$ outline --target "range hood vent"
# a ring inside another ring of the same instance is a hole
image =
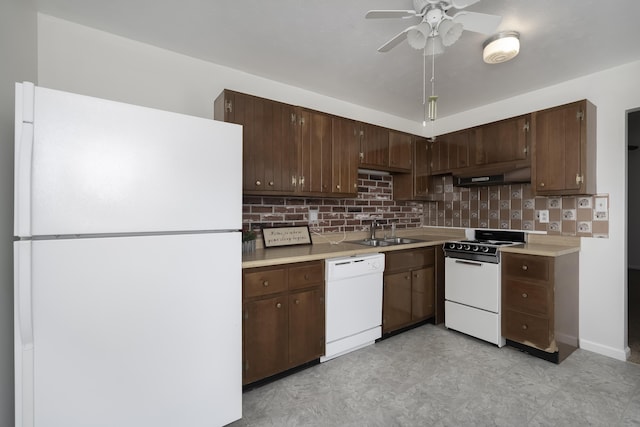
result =
[[[531,183],[531,167],[526,167],[524,168],[514,169],[500,173],[483,175],[459,176],[454,175],[454,179],[453,182],[454,186],[465,187],[490,186],[495,185],[500,185],[520,183]]]

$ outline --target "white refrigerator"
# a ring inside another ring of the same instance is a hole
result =
[[[241,194],[242,134],[241,126],[43,88],[20,82],[16,86],[15,191],[15,239],[14,246],[16,425],[41,427],[132,426],[221,426],[241,418]]]

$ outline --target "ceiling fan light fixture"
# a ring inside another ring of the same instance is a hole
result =
[[[508,61],[518,55],[520,47],[519,37],[519,33],[515,31],[508,31],[504,32],[501,32],[486,40],[483,44],[483,59],[485,63],[492,64],[496,64]]]
[[[428,23],[423,21],[418,25],[408,31],[407,32],[407,40],[410,46],[415,49],[418,50],[424,49],[427,43],[427,39],[431,32],[431,27]]]
[[[443,20],[438,27],[438,32],[442,40],[443,45],[448,47],[454,44],[460,37],[464,29],[462,24],[458,23],[455,23],[450,20]]]
[[[424,55],[426,56],[435,55],[439,55],[444,53],[444,46],[441,37],[437,36],[432,36],[427,39],[425,48],[424,49]]]

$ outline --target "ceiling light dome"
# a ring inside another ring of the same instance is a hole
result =
[[[431,32],[431,26],[426,22],[424,21],[407,31],[407,40],[410,46],[418,50],[424,49],[424,48],[427,43],[427,39]]]
[[[518,55],[520,46],[519,37],[519,33],[514,31],[508,31],[499,33],[485,41],[483,45],[483,59],[485,63],[492,64],[496,64],[508,61]]]

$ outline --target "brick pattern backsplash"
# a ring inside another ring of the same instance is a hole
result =
[[[507,229],[531,231],[543,231],[550,235],[558,235],[584,237],[608,237],[609,232],[608,209],[608,195],[586,196],[534,197],[530,184],[516,184],[499,186],[466,188],[453,186],[453,178],[449,176],[433,177],[431,184],[433,201],[425,204],[425,224],[432,226],[473,228]],[[543,223],[539,221],[540,210],[549,210],[549,223]]]
[[[362,173],[358,174],[358,197],[345,199],[323,198],[306,198],[259,196],[243,196],[243,225],[245,229],[251,228],[257,231],[263,226],[271,227],[276,226],[309,225],[312,231],[320,233],[366,231],[374,218],[386,229],[395,221],[397,229],[415,228],[423,225],[423,202],[413,202],[393,201],[393,193],[392,176]],[[309,222],[309,208],[318,210],[318,221],[314,225]]]

